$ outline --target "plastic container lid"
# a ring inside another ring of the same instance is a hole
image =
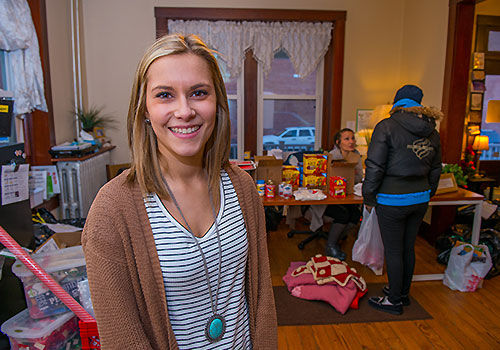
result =
[[[74,246],[44,253],[35,254],[31,257],[48,273],[64,270],[86,265],[84,256],[82,246]],[[12,271],[18,278],[33,276],[33,274],[21,261],[16,261],[12,266]]]
[[[256,183],[259,184],[265,184],[265,181],[263,180],[257,180]]]
[[[63,325],[73,317],[75,317],[74,313],[70,312],[40,319],[31,319],[27,308],[3,323],[1,327],[1,331],[10,337],[13,338],[36,339],[45,337],[49,335],[54,331]]]

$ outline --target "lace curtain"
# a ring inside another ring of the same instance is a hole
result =
[[[252,49],[254,57],[262,66],[265,75],[271,70],[271,64],[276,52],[282,49],[288,54],[296,73],[302,78],[314,71],[326,52],[331,39],[331,32],[334,25],[330,22],[276,22],[200,21],[169,20],[168,25],[169,33],[196,34],[212,48],[219,52],[222,59],[226,62],[228,70],[232,77],[236,77],[240,74],[246,50]]]
[[[29,6],[26,0],[0,0],[0,49],[7,51],[7,56],[12,84],[8,89],[14,93],[14,115],[28,113],[35,109],[47,111],[47,107],[44,92],[43,74],[39,52],[39,47],[35,28],[32,20]]]

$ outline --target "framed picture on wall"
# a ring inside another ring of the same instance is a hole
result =
[[[469,114],[469,123],[471,123],[480,124],[482,120],[482,115],[481,111],[471,111]]]
[[[485,78],[485,74],[484,70],[475,70],[473,71],[472,72],[472,80],[484,80]]]
[[[370,122],[370,118],[373,112],[373,109],[357,109],[356,112],[356,129],[355,131],[357,132],[361,130],[369,128]]]
[[[473,58],[473,69],[476,70],[480,70],[484,69],[484,59],[485,55],[484,52],[475,52]]]
[[[471,96],[470,106],[470,110],[475,111],[481,110],[482,108],[482,94],[480,93],[472,93]]]

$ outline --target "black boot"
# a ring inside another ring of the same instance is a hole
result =
[[[403,306],[409,306],[410,304],[410,299],[408,295],[401,295],[401,302]],[[382,290],[385,295],[388,296],[389,296],[389,293],[390,289],[389,285],[385,285]]]
[[[391,314],[400,315],[403,313],[403,309],[402,304],[401,302],[397,303],[394,304],[390,302],[387,296],[383,296],[375,297],[375,296],[369,298],[368,302],[370,306],[381,311],[383,311]]]
[[[326,246],[326,255],[329,256],[336,258],[343,261],[346,257],[346,255],[336,243],[334,246]]]
[[[326,255],[334,257],[340,260],[345,260],[346,255],[341,249],[338,244],[338,241],[342,234],[347,224],[333,223],[330,228],[328,236],[328,240],[326,248]]]

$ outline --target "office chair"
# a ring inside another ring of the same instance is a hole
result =
[[[327,216],[323,216],[323,225],[315,231],[307,230],[290,230],[287,235],[290,238],[297,234],[307,234],[308,236],[298,244],[298,249],[303,250],[306,244],[316,239],[322,239],[328,240],[328,232],[323,231],[324,224],[334,222],[332,218]],[[300,209],[302,209],[303,217],[307,220],[311,221],[312,214],[310,210],[310,206],[305,206]]]
[[[321,227],[315,231],[307,230],[292,230],[288,232],[287,236],[290,238],[297,234],[305,234],[310,235],[298,244],[298,248],[301,250],[304,249],[305,245],[314,240],[323,238],[326,239],[328,238],[328,232],[324,232]],[[283,164],[286,165],[296,165],[302,168],[303,162],[303,154],[320,154],[324,151],[298,151],[290,154],[287,158]],[[307,214],[309,211],[309,217],[312,217],[312,214],[310,213],[309,206],[302,206],[302,216],[307,218]],[[331,218],[323,216],[323,222],[326,223],[330,218],[330,222],[332,221]]]

